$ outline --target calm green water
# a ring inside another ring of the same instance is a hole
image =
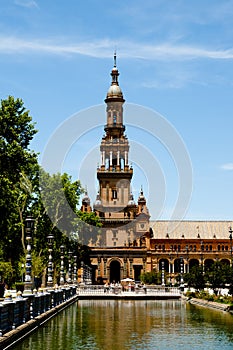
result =
[[[202,308],[186,304],[180,301],[102,301],[80,301],[68,308],[25,341],[20,345],[14,348],[14,350],[24,350],[28,349],[33,350],[74,350],[78,349],[119,350],[125,349],[150,350],[154,349],[165,350],[181,349],[203,350],[201,349],[218,350],[233,349],[233,316],[227,313]]]

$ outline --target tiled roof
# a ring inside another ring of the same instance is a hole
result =
[[[180,239],[184,238],[189,239],[194,239],[198,238],[203,239],[214,239],[212,238],[221,239],[229,239],[229,229],[230,225],[233,229],[233,221],[150,221],[150,226],[153,231],[153,237],[161,239],[167,238],[176,239]]]

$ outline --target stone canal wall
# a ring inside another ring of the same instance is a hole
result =
[[[187,301],[191,304],[197,305],[214,309],[224,311],[230,311],[230,305],[226,304],[222,304],[217,302],[209,301],[201,299],[196,298],[192,298]]]
[[[15,299],[8,295],[0,304],[0,350],[6,350],[10,349],[27,336],[48,321],[49,319],[57,314],[78,299],[75,285],[54,290],[45,291],[35,294],[30,294],[26,296],[17,296]]]

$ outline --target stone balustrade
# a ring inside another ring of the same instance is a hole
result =
[[[35,318],[65,302],[71,298],[76,295],[76,286],[68,286],[61,288],[47,290],[39,289],[39,291],[32,294],[25,294],[25,295],[20,292],[19,291],[16,295],[16,291],[7,291],[5,298],[0,301],[0,338],[6,333],[11,331],[31,320]]]
[[[162,296],[166,296],[170,297],[172,296],[176,297],[181,295],[181,292],[179,288],[175,287],[150,286],[137,287],[133,286],[129,287],[123,289],[122,286],[116,285],[118,286],[110,286],[108,287],[100,285],[81,285],[81,283],[77,289],[78,296],[79,295],[87,295],[91,296],[100,295],[104,295],[109,294],[125,296],[130,294],[135,296],[139,294],[141,295]]]

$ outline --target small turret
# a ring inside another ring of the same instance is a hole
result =
[[[138,204],[139,206],[143,206],[146,205],[146,201],[145,196],[144,196],[142,187],[141,186],[140,196],[139,194],[138,200]]]
[[[149,211],[146,204],[146,199],[144,195],[142,187],[141,186],[140,196],[139,194],[138,201],[138,215],[143,214],[147,216],[150,216]]]
[[[87,190],[86,188],[84,196],[82,200],[82,204],[81,209],[82,212],[91,212],[92,210],[90,204],[90,199],[87,192]]]

